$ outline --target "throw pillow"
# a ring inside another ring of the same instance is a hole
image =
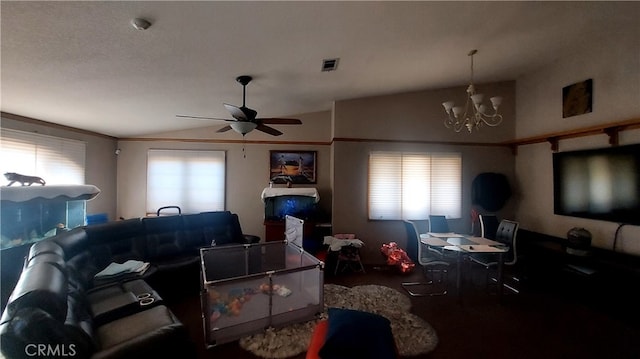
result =
[[[352,359],[356,358],[377,359],[389,359],[396,358],[395,344],[389,320],[376,314],[355,310],[335,308],[328,308],[329,319],[328,330],[325,342],[319,352],[321,359]]]

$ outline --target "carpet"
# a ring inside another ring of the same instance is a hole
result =
[[[334,307],[358,310],[378,314],[390,320],[394,338],[401,356],[411,356],[428,353],[435,349],[438,339],[436,332],[426,321],[410,313],[411,303],[408,297],[394,289],[376,285],[363,285],[350,288],[332,284],[324,284],[324,304],[325,310],[318,319],[277,329],[271,327],[262,333],[244,337],[239,340],[239,346],[257,356],[265,358],[287,358],[306,352],[315,326],[317,321],[327,317],[327,307]]]

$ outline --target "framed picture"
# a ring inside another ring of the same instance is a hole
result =
[[[270,151],[270,181],[279,184],[289,183],[296,184],[314,184],[317,182],[316,177],[316,151]]]
[[[592,112],[592,104],[593,86],[592,79],[587,80],[570,85],[563,88],[563,118],[565,118]]]

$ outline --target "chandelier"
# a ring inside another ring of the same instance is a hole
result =
[[[477,93],[473,81],[473,57],[478,51],[474,49],[467,55],[471,57],[471,72],[470,83],[466,91],[467,95],[466,103],[464,107],[456,106],[453,101],[449,101],[442,103],[447,115],[447,117],[444,122],[445,127],[452,129],[456,132],[460,132],[464,127],[471,133],[474,129],[478,129],[484,125],[492,127],[500,125],[503,119],[502,115],[498,114],[498,109],[502,101],[502,97],[491,97],[490,99],[492,110],[482,103],[485,95]]]

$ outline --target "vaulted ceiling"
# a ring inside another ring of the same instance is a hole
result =
[[[585,50],[604,36],[617,32],[638,31],[640,2],[323,2],[152,2],[148,1],[26,2],[1,1],[1,111],[121,137],[209,126],[201,121],[176,118],[176,114],[230,118],[222,103],[242,105],[242,88],[234,79],[239,75],[251,75],[255,79],[247,86],[247,106],[258,110],[261,117],[284,116],[330,110],[332,101],[425,89],[434,89],[465,85],[469,78],[469,50],[479,49],[474,60],[476,83],[513,80],[572,53]],[[339,57],[337,71],[321,72],[322,60]],[[137,17],[147,19],[153,24],[146,30],[136,30],[130,22]]]

